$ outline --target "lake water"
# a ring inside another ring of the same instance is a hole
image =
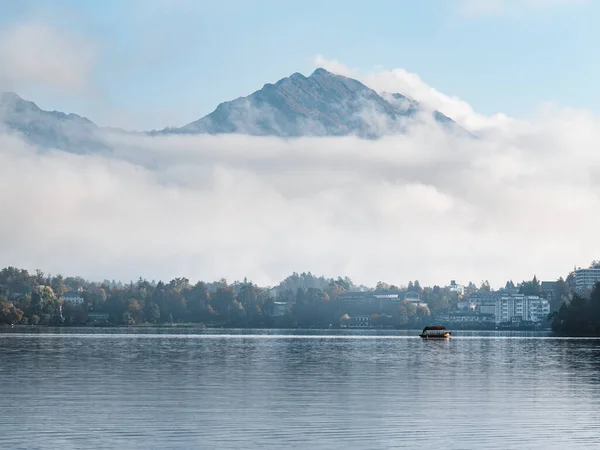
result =
[[[412,332],[325,331],[319,332],[225,330],[198,331],[165,329],[80,329],[44,330],[32,333],[0,331],[0,449],[353,449],[441,448],[448,449],[588,449],[600,445],[600,340],[551,338],[542,334],[478,333],[456,332],[452,341],[422,341]]]

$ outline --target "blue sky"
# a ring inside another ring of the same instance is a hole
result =
[[[80,113],[104,125],[145,128],[181,125],[211,112],[220,102],[247,94],[296,71],[308,74],[315,68],[315,56],[320,54],[366,73],[379,65],[385,69],[402,68],[419,75],[426,83],[444,93],[458,96],[471,104],[476,111],[486,114],[501,112],[514,117],[528,117],[544,102],[599,111],[600,93],[595,88],[600,75],[600,61],[595,50],[600,34],[594,22],[600,17],[600,6],[597,1],[555,0],[374,0],[370,2],[343,0],[285,2],[270,0],[223,0],[219,1],[165,0],[94,1],[60,0],[0,0],[0,27],[6,29],[29,23],[45,24],[66,36],[69,42],[86,47],[92,60],[86,90],[68,90],[35,83],[18,83],[14,88],[23,96],[36,101],[41,107]]]

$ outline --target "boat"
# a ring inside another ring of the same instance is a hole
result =
[[[429,326],[425,327],[420,335],[421,338],[426,339],[447,339],[451,338],[451,332],[447,331],[446,327],[442,326]]]

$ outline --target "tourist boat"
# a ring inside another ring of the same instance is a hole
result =
[[[442,326],[429,326],[425,327],[420,335],[421,338],[426,339],[447,339],[451,338],[451,332],[446,330],[446,327]]]

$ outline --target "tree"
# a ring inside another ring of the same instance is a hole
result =
[[[418,280],[415,280],[414,284],[413,289],[415,292],[420,293],[422,292],[422,289]]]
[[[232,287],[227,285],[219,287],[212,297],[211,303],[218,314],[228,322],[230,318],[230,312],[234,302],[235,298]]]
[[[565,331],[571,333],[580,334],[589,332],[590,330],[588,312],[588,301],[583,297],[576,294],[571,301],[566,312]]]
[[[520,286],[519,293],[524,295],[531,296],[537,296],[541,295],[541,284],[535,275],[531,281],[523,281]]]
[[[424,299],[428,304],[431,311],[437,314],[450,310],[449,297],[447,290],[443,289],[438,286],[434,286],[432,290],[425,288],[423,292],[424,296],[423,300]]]
[[[469,296],[472,295],[478,291],[477,287],[476,286],[473,282],[469,282],[466,288],[465,289],[465,296]]]
[[[5,299],[0,299],[0,324],[7,324],[9,325],[18,324],[21,320],[23,316],[23,312]]]
[[[172,317],[178,322],[184,321],[186,317],[187,313],[187,304],[185,298],[183,294],[180,290],[169,288],[167,291],[167,298],[168,304],[167,309]]]
[[[147,321],[154,324],[159,322],[160,320],[161,315],[160,314],[160,310],[159,306],[155,303],[148,303],[145,308],[145,316]]]
[[[52,278],[50,286],[57,297],[59,298],[66,293],[68,289],[65,283],[62,275],[58,275]]]
[[[208,314],[209,294],[204,282],[199,282],[192,288],[190,290],[187,295],[187,306],[190,316],[191,321],[196,322],[200,322],[207,319]]]
[[[242,286],[240,291],[238,295],[238,299],[242,305],[246,310],[253,308],[257,303],[258,296],[256,287],[254,284],[246,282]]]
[[[479,290],[481,291],[479,292],[487,293],[491,292],[491,287],[489,281],[485,280],[487,281],[482,282],[482,283]]]
[[[39,322],[39,318],[42,314],[43,307],[44,301],[41,294],[39,289],[37,289],[32,293],[31,300],[31,308],[32,316],[35,315],[38,319]]]
[[[88,319],[88,315],[86,310],[84,306],[82,305],[78,305],[75,312],[74,319],[74,323],[77,325],[83,325],[87,323]]]
[[[386,283],[382,281],[379,281],[376,286],[375,290],[378,291],[388,291],[390,287],[389,284]]]
[[[402,327],[408,325],[410,318],[409,309],[408,311],[407,304],[409,302],[401,302],[398,306],[395,312],[392,317],[393,317],[393,322],[396,327]]]
[[[338,282],[332,280],[326,290],[326,292],[330,299],[333,300],[337,299],[338,296],[343,294],[347,291],[343,284],[338,284]]]
[[[428,307],[424,306],[417,306],[416,312],[416,316],[420,321],[424,321],[425,320],[431,316],[431,313]]]
[[[570,297],[570,289],[568,284],[561,276],[556,282],[552,292],[549,298],[550,302],[551,311],[554,312],[558,311],[564,303],[568,302]]]
[[[130,324],[143,323],[144,319],[143,309],[140,303],[135,299],[130,299],[128,303],[126,314],[128,314],[128,320]]]
[[[600,283],[596,283],[592,291],[588,304],[589,311],[588,318],[590,324],[591,330],[594,334],[600,333]]]

